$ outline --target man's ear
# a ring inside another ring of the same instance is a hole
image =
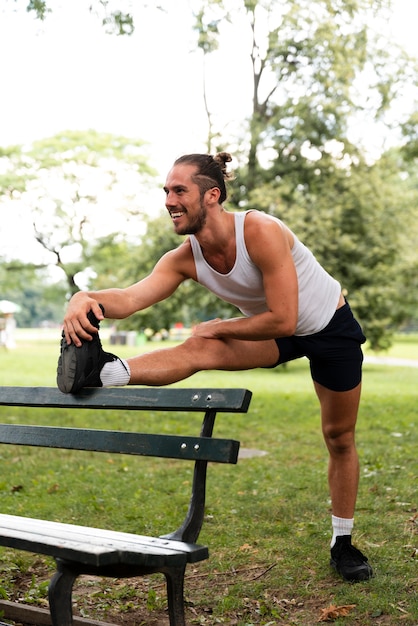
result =
[[[217,187],[212,187],[205,192],[205,200],[211,204],[217,204],[219,201],[220,195],[221,193],[219,188]]]

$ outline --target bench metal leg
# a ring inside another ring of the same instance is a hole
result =
[[[59,559],[57,559],[57,571],[51,580],[48,589],[49,603],[52,622],[53,626],[73,626],[72,601],[72,591],[73,585],[78,575],[70,569]]]
[[[164,571],[164,574],[166,578],[167,588],[169,622],[170,626],[186,626],[184,607],[184,579],[186,566],[182,566],[177,568],[170,568]]]

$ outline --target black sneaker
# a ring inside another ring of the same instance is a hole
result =
[[[59,389],[64,393],[76,393],[84,387],[103,387],[100,377],[100,373],[105,363],[117,360],[118,357],[112,354],[104,352],[101,343],[98,333],[94,333],[92,341],[83,341],[81,346],[77,347],[72,343],[68,345],[63,332],[61,341],[60,354],[57,370],[57,384]],[[99,330],[99,322],[91,310],[87,316],[91,324]],[[105,313],[101,304],[102,312]]]
[[[373,576],[373,571],[371,567],[368,563],[368,559],[363,555],[361,551],[354,547],[351,543],[351,535],[345,535],[336,537],[336,543],[331,549],[331,554],[330,565],[347,581],[354,582],[368,580]]]

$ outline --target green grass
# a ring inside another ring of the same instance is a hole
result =
[[[399,334],[395,336],[393,345],[388,350],[377,352],[370,350],[367,344],[365,350],[366,354],[385,356],[397,358],[417,360],[418,358],[418,334]]]
[[[398,625],[417,626],[418,621],[417,406],[418,395],[417,368],[365,365],[364,389],[357,433],[361,474],[355,530],[355,542],[368,555],[377,575],[370,582],[353,585],[342,582],[329,568],[330,508],[326,477],[327,456],[320,432],[318,404],[313,392],[306,361],[301,360],[281,369],[234,373],[201,373],[175,386],[247,387],[253,391],[253,400],[248,415],[220,414],[215,434],[240,439],[242,447],[264,450],[267,456],[240,460],[237,466],[210,466],[207,518],[199,540],[210,547],[211,559],[189,569],[186,584],[189,624],[282,625],[308,626],[317,623],[322,611],[331,605],[355,605],[346,616],[335,619],[335,625]],[[40,450],[1,448],[0,493],[3,511],[93,525],[114,527],[133,532],[158,533],[173,529],[184,513],[184,496],[188,493],[190,477],[185,469],[173,462],[71,452],[58,454]],[[131,411],[112,414],[66,410],[59,418],[50,410],[0,408],[0,420],[129,429],[195,432],[200,419],[190,414],[170,415],[164,418],[152,414],[142,423]],[[164,587],[158,577],[141,586],[128,582],[102,583],[77,599],[80,613],[105,620],[117,606],[119,616],[115,623],[140,624],[132,619],[137,604],[160,610],[164,605]],[[22,336],[15,351],[0,351],[0,374],[3,385],[55,385],[57,342],[44,339],[40,342]],[[36,582],[31,575],[40,558],[3,549],[3,564],[0,574],[0,594],[8,598],[23,597],[26,602],[44,602],[46,587],[44,581]],[[418,339],[410,336],[409,341],[397,341],[392,356],[416,358]],[[164,497],[147,502],[145,495],[150,484],[152,490],[162,487]],[[26,577],[30,581],[27,590],[16,592],[16,581]],[[135,353],[137,348],[122,346],[117,350],[123,357]]]

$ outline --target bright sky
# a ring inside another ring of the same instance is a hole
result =
[[[202,54],[195,51],[194,35],[191,30],[192,20],[187,0],[175,0],[171,14],[148,12],[136,21],[136,31],[132,37],[119,37],[106,35],[98,19],[90,15],[86,0],[74,0],[64,3],[42,23],[24,12],[12,13],[10,9],[0,10],[0,57],[2,61],[0,111],[0,146],[5,147],[51,136],[60,131],[93,129],[141,139],[148,143],[147,152],[150,164],[158,170],[162,181],[175,158],[183,153],[206,151],[207,124],[202,93]],[[236,27],[236,37],[210,62],[212,69],[208,87],[209,105],[221,127],[236,137],[234,130],[250,112],[251,100],[250,66],[244,63],[248,52],[243,28]],[[415,32],[418,21],[418,2],[414,0],[394,0],[395,9],[391,27],[394,36],[410,53],[418,55]],[[6,230],[15,229],[9,210],[7,219],[0,228],[0,247],[11,250],[13,239]],[[248,75],[248,93],[242,97]],[[21,236],[20,244],[24,251],[25,245]]]

